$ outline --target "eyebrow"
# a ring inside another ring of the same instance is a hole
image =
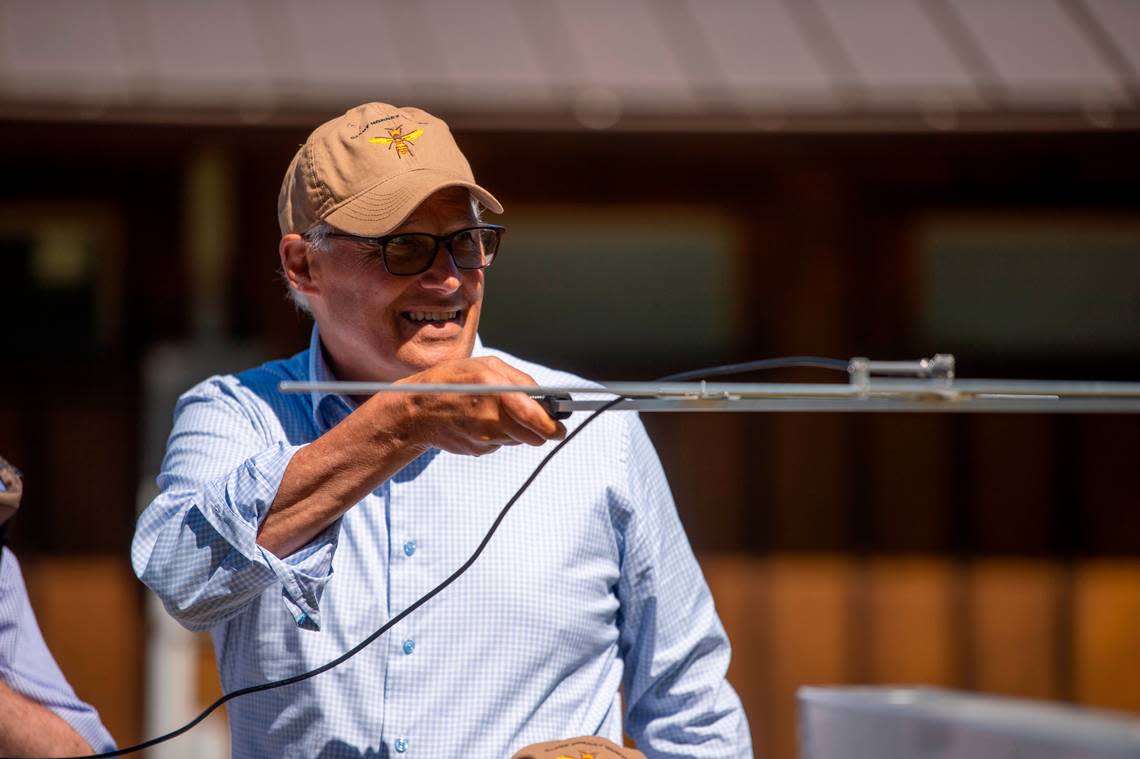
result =
[[[399,230],[405,230],[407,233],[415,230],[409,229],[423,223],[423,218],[412,216],[406,219],[394,230],[390,234],[398,234],[403,233]],[[464,214],[464,223],[474,225],[480,223],[479,217],[468,208],[466,214]]]

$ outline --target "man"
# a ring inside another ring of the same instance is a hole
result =
[[[33,612],[16,557],[4,546],[0,555],[0,756],[66,756],[91,753],[94,746],[100,751],[114,750],[115,746],[94,709],[79,699],[67,682],[44,642]],[[23,492],[22,478],[16,469],[0,457],[0,546],[3,542],[7,519],[18,510]]]
[[[469,558],[499,511],[566,430],[527,395],[379,394],[369,398],[278,393],[281,380],[585,385],[584,381],[486,348],[476,337],[487,269],[497,254],[502,228],[480,223],[476,204],[501,213],[499,201],[478,185],[444,122],[420,110],[371,102],[315,129],[288,169],[279,199],[280,261],[292,293],[315,320],[309,351],[232,376],[211,378],[181,397],[159,480],[161,494],[140,517],[133,547],[134,570],[187,628],[211,631],[225,691],[307,671],[334,659],[435,586]],[[344,665],[301,684],[238,699],[228,706],[235,757],[508,757],[528,744],[577,735],[599,735],[619,742],[624,723],[648,757],[750,757],[747,725],[736,695],[724,679],[730,651],[703,578],[685,539],[656,455],[635,415],[605,414],[554,459],[512,511],[483,555],[461,579]]]

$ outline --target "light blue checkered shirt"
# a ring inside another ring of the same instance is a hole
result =
[[[624,686],[626,728],[649,757],[750,757],[748,726],[737,696],[725,679],[730,647],[679,521],[659,461],[636,415],[616,412],[602,416],[560,452],[516,505],[479,561],[461,579],[351,660],[305,683],[240,698],[228,705],[234,757],[396,757],[504,759],[530,743],[593,733],[621,742],[623,718],[619,686]],[[284,395],[275,390],[280,380],[331,379],[315,329],[309,351],[235,375],[210,378],[181,397],[158,484],[162,492],[139,518],[132,550],[134,570],[181,623],[193,630],[211,630],[225,691],[305,672],[342,654],[448,576],[469,557],[503,506],[551,447],[511,446],[479,458],[431,450],[377,488],[307,546],[283,560],[256,544],[256,534],[293,454],[351,413],[351,402],[336,394]],[[545,384],[587,384],[579,379],[477,345],[475,355],[497,355]],[[575,413],[570,428],[586,417]]]

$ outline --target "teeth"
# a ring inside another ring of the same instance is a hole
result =
[[[459,311],[451,311],[447,312],[408,312],[408,317],[413,321],[419,322],[426,321],[446,321],[456,319],[458,315]]]

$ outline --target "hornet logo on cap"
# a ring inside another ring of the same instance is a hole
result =
[[[415,155],[411,150],[411,143],[423,135],[424,129],[416,129],[406,135],[402,133],[402,125],[397,127],[384,129],[388,132],[389,137],[372,137],[367,141],[372,144],[384,144],[388,145],[389,150],[394,146],[396,150],[398,157],[402,158],[405,155]]]

